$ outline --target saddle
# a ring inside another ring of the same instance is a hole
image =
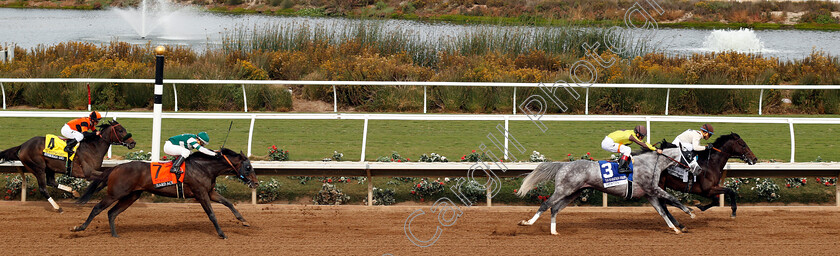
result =
[[[172,185],[176,185],[177,193],[177,198],[185,198],[183,190],[183,180],[185,176],[186,163],[182,164],[180,168],[181,173],[176,174],[169,171],[172,167],[172,162],[151,162],[150,165],[150,171],[152,182],[155,188],[160,188]]]
[[[696,182],[696,178],[698,174],[693,173],[687,168],[683,166],[683,165],[687,166],[694,168],[698,165],[697,161],[696,156],[693,151],[681,151],[681,153],[679,161],[682,165],[674,165],[666,168],[667,173],[677,178],[681,178],[682,182],[688,184],[683,192],[689,192],[694,182]]]

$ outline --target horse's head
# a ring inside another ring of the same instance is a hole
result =
[[[757,162],[757,158],[746,143],[738,134],[734,133],[729,133],[731,134],[721,136],[713,143],[714,147],[720,150],[721,153],[728,154],[728,158],[736,157],[747,163],[751,165],[755,164]]]
[[[121,145],[125,146],[129,149],[133,149],[137,143],[131,138],[132,134],[127,132],[125,128],[115,120],[111,120],[99,126],[100,130],[100,136],[106,141],[113,145]]]
[[[257,188],[259,183],[256,176],[254,169],[249,160],[242,152],[236,153],[236,152],[226,148],[221,148],[219,153],[223,156],[221,157],[225,163],[235,170],[238,177],[242,181],[251,188]]]

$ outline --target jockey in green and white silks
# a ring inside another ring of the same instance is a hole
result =
[[[188,156],[192,153],[190,149],[196,149],[200,152],[212,156],[216,156],[217,153],[203,146],[208,144],[210,140],[209,135],[205,132],[200,132],[197,134],[184,134],[173,136],[166,140],[164,146],[164,153],[171,155],[176,156],[171,171],[174,173],[178,173],[181,165]]]

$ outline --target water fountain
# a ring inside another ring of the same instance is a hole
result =
[[[768,51],[752,29],[746,29],[742,28],[738,30],[713,30],[704,40],[703,45],[704,50],[716,52],[732,51],[744,53],[758,53]]]
[[[168,26],[176,23],[175,19],[179,13],[187,9],[186,7],[178,6],[166,0],[143,0],[137,8],[119,8],[111,9],[115,12],[127,22],[128,22],[141,38],[145,39],[150,33],[155,32],[165,35],[168,34]]]

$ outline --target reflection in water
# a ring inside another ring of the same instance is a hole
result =
[[[40,45],[50,45],[68,41],[82,41],[101,43],[118,40],[136,44],[184,45],[200,50],[210,47],[218,47],[224,35],[243,30],[274,26],[298,27],[311,30],[318,29],[341,33],[358,26],[359,20],[336,18],[289,17],[256,15],[223,15],[204,12],[195,9],[173,6],[147,7],[147,11],[157,9],[159,13],[147,13],[145,17],[156,21],[142,22],[142,10],[116,10],[95,11],[16,9],[0,8],[0,30],[4,34],[0,39],[0,44],[13,43],[25,48],[31,48]],[[718,30],[669,29],[660,28],[654,32],[648,31],[638,32],[658,51],[673,55],[683,55],[724,50],[760,53],[765,56],[776,57],[783,59],[800,59],[810,54],[812,50],[822,50],[831,55],[840,56],[840,32],[785,30],[734,30],[730,31]],[[386,32],[397,32],[410,35],[415,44],[444,45],[459,35],[492,31],[496,33],[532,33],[535,41],[544,28],[514,26],[458,25],[401,20],[365,21],[374,22]],[[124,16],[137,22],[131,23],[122,21]],[[558,44],[558,47],[567,47],[561,42],[548,42]]]

